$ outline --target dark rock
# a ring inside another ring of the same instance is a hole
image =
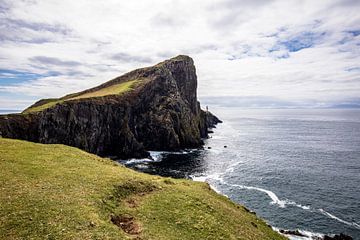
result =
[[[211,147],[208,147],[208,149],[211,149]]]
[[[280,233],[284,234],[297,236],[304,237],[308,237],[308,236],[299,232],[299,230],[282,230],[281,228]]]
[[[202,138],[208,137],[209,129],[221,122],[218,118],[209,112],[201,110],[196,94],[197,82],[196,70],[192,59],[187,56],[178,56],[151,67],[135,70],[92,89],[87,90],[77,94],[68,95],[61,99],[66,100],[42,111],[32,113],[12,114],[0,116],[0,130],[2,137],[22,139],[42,143],[56,143],[70,145],[101,156],[115,156],[119,158],[128,158],[132,157],[139,158],[149,156],[148,150],[175,150],[200,147],[203,143]],[[118,95],[109,95],[102,97],[72,100],[65,99],[98,90],[102,88],[135,79],[143,79],[142,84],[131,91]],[[37,106],[54,101],[54,99],[39,100],[32,107]]]
[[[326,235],[324,236],[323,240],[352,240],[354,239],[350,236],[346,235],[342,233],[339,234],[341,235],[334,235],[333,237]]]
[[[227,148],[226,144],[224,147],[225,148]]]

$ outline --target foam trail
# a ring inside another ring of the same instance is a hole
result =
[[[237,187],[243,189],[255,190],[260,191],[265,193],[271,198],[272,202],[270,203],[275,204],[276,204],[283,208],[285,207],[286,203],[286,201],[282,200],[279,199],[275,193],[269,190],[264,189],[256,187],[240,185],[236,184],[226,184],[235,187]]]
[[[349,226],[356,227],[354,228],[360,229],[360,225],[354,222],[349,222],[342,219],[322,209],[318,209],[323,215],[324,213],[324,215],[336,220]]]
[[[144,163],[148,162],[152,162],[153,160],[145,158],[143,159],[129,159],[131,160],[122,161],[125,165],[136,164]]]

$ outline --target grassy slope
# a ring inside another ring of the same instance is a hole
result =
[[[261,220],[240,206],[233,203],[223,196],[217,194],[204,183],[166,178],[139,173],[118,165],[110,160],[98,157],[74,148],[62,145],[43,145],[18,140],[0,139],[0,239],[126,239],[130,238],[145,239],[241,239],[286,239],[273,231]],[[110,216],[114,219],[134,217],[130,224],[123,221],[124,230],[112,223]]]
[[[128,91],[132,90],[139,81],[140,80],[133,80],[118,84],[116,84],[112,85],[108,87],[100,89],[96,91],[86,93],[79,95],[75,97],[69,98],[52,99],[51,101],[47,102],[46,103],[35,107],[31,107],[25,110],[24,113],[37,112],[42,111],[46,109],[54,106],[65,101],[66,101],[89,98],[100,97],[111,95],[116,95],[124,93]]]

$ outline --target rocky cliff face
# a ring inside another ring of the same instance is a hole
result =
[[[192,59],[187,56],[179,56],[150,67],[136,70],[114,79],[95,88],[78,93],[69,95],[59,99],[51,99],[57,103],[45,108],[50,101],[44,100],[38,102],[21,114],[13,114],[0,116],[0,132],[3,137],[15,138],[44,143],[59,143],[73,146],[103,156],[112,156],[121,158],[140,157],[148,156],[148,150],[175,150],[202,146],[202,138],[207,137],[209,128],[221,121],[209,112],[202,111],[196,95],[197,79],[195,67]],[[99,96],[99,93],[130,81],[136,81],[136,85],[129,90],[120,94],[111,93]],[[39,112],[31,110],[44,106]]]

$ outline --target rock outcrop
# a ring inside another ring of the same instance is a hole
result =
[[[0,136],[20,139],[43,143],[58,143],[73,146],[101,156],[112,156],[120,158],[141,157],[149,156],[147,150],[174,150],[198,147],[203,144],[202,139],[208,136],[208,129],[221,121],[209,112],[202,111],[196,95],[197,81],[196,71],[192,58],[181,55],[151,67],[135,70],[96,87],[76,94],[71,94],[59,99],[40,100],[20,114],[12,114],[0,116]],[[114,93],[112,89],[118,89]]]

